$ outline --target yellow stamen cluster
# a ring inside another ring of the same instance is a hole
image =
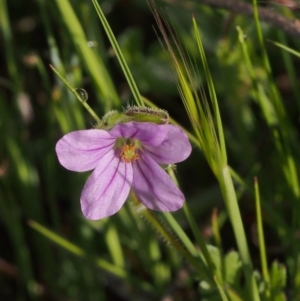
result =
[[[135,145],[133,144],[127,145],[129,144],[124,144],[121,151],[120,156],[126,163],[130,163],[133,160],[137,160],[139,159],[139,155],[137,154],[135,149],[136,149]]]

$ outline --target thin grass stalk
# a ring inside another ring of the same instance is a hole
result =
[[[67,0],[55,0],[57,6],[69,33],[69,36],[73,41],[77,48],[81,58],[92,78],[97,90],[97,92],[100,96],[101,103],[103,104],[105,112],[120,104],[120,100],[118,96],[109,74],[104,64],[100,58],[96,56],[95,52],[87,46],[87,40],[85,34],[69,1]]]
[[[63,89],[60,90],[61,85],[59,84],[54,89],[49,86],[51,86],[45,68],[40,59],[38,59],[37,67],[41,74],[46,90],[48,90],[50,96],[52,93],[53,101],[53,109],[56,114],[57,119],[61,126],[62,132],[66,133],[77,128],[84,128],[84,119],[81,111],[77,103],[68,102],[64,101],[59,102],[59,106],[57,102],[56,103],[57,98],[55,97],[56,93],[61,93],[66,94],[65,90]],[[46,10],[46,4],[44,0],[38,0],[40,12],[46,33],[46,36],[48,43],[50,53],[51,61],[55,66],[57,71],[62,74],[66,77],[67,72],[65,71],[66,66],[62,62],[62,58],[51,27],[51,23],[49,19],[49,14]],[[54,3],[47,3],[50,9],[54,9],[53,7]],[[60,99],[69,99],[69,94],[64,97],[64,95]],[[76,75],[76,70],[80,72],[78,67],[71,75]]]
[[[265,291],[266,300],[270,300],[271,295],[270,288],[270,280],[267,262],[267,257],[265,243],[264,233],[263,229],[262,216],[260,201],[259,186],[257,178],[255,178],[254,181],[255,198],[256,208],[257,229],[258,233],[258,237],[260,256],[262,271],[263,279],[265,283],[266,288]]]
[[[198,255],[197,254],[195,247],[182,228],[173,216],[173,215],[168,212],[163,212],[162,214],[167,222],[168,224],[189,252],[194,256]]]
[[[252,300],[259,300],[259,296],[257,286],[253,274],[253,268],[247,241],[235,191],[229,168],[227,165],[227,159],[225,141],[219,109],[213,82],[211,78],[204,51],[202,45],[198,27],[195,20],[193,20],[194,28],[197,38],[197,42],[203,65],[205,70],[211,97],[212,97],[211,102],[213,103],[214,113],[216,116],[218,131],[218,140],[220,140],[220,155],[218,155],[217,149],[214,150],[215,156],[215,163],[217,167],[216,171],[216,175],[219,182],[226,206],[233,228],[239,251],[243,265],[244,272],[249,286],[249,292],[252,296]],[[214,135],[214,128],[210,132],[213,137]],[[209,124],[213,124],[211,121]]]
[[[222,239],[220,233],[219,225],[218,220],[218,212],[217,208],[214,208],[212,215],[211,222],[213,234],[215,241],[215,242],[217,246],[221,251],[222,248]]]
[[[223,301],[229,301],[229,299],[227,297],[223,288],[219,282],[216,276],[215,275],[214,279],[220,295],[222,300]]]
[[[115,224],[109,222],[107,230],[105,234],[105,238],[108,249],[111,255],[112,260],[115,265],[124,268],[125,266],[125,261],[123,252],[118,231],[118,230]]]
[[[141,97],[138,89],[133,77],[125,60],[121,50],[115,37],[112,31],[100,6],[97,1],[98,0],[92,0],[93,4],[101,22],[104,29],[111,43],[124,74],[129,85],[134,98],[137,105],[142,106],[143,106],[143,101]]]
[[[281,52],[283,57],[283,61],[289,78],[291,82],[292,87],[298,110],[299,112],[300,110],[300,90],[297,79],[297,76],[294,63],[291,56],[286,50],[282,49],[281,48]],[[285,34],[280,31],[278,31],[278,36],[279,40],[282,45],[287,45],[288,43]]]
[[[198,46],[202,61],[208,80],[208,85],[210,90],[211,100],[213,106],[213,110],[216,120],[218,137],[213,138],[216,135],[213,127],[214,122],[211,122],[208,118],[208,124],[212,125],[211,131],[210,131],[213,140],[218,140],[214,143],[216,147],[213,151],[214,155],[215,167],[216,168],[215,173],[219,182],[231,223],[232,224],[239,251],[243,264],[243,268],[246,279],[248,293],[251,300],[260,300],[257,285],[254,277],[252,263],[249,250],[244,228],[233,183],[230,173],[230,169],[227,165],[227,159],[225,141],[219,109],[214,87],[206,61],[205,54],[202,45],[198,27],[194,19],[194,28],[197,39]],[[219,152],[217,147],[217,146],[219,146]]]
[[[10,76],[13,83],[13,88],[14,92],[18,92],[21,87],[21,83],[20,78],[18,75],[18,70],[17,63],[15,59],[14,54],[13,38],[10,24],[6,0],[0,0],[0,26],[3,33],[4,40],[5,60],[6,61],[9,75]]]
[[[243,265],[243,269],[246,279],[246,284],[248,292],[250,299],[248,300],[259,301],[260,299],[257,284],[254,276],[252,263],[248,246],[244,228],[238,204],[229,168],[226,167],[222,169],[222,181],[220,181],[220,185],[222,193],[224,197],[230,220],[232,224],[239,252]]]
[[[296,57],[300,58],[300,52],[297,51],[281,43],[274,41],[270,41],[269,39],[269,42],[282,49],[296,56]]]
[[[193,16],[192,20],[198,48],[203,66],[205,74],[205,75],[208,85],[210,100],[213,106],[214,112],[213,112],[216,119],[217,131],[218,135],[218,139],[220,146],[222,158],[222,162],[227,165],[227,157],[226,150],[224,133],[223,128],[221,117],[218,105],[216,93],[214,87],[213,81],[210,73],[208,64],[206,58],[199,31],[198,26],[196,22],[196,20]]]
[[[219,139],[223,141],[222,152],[220,149],[213,125],[214,123],[212,119],[208,105],[199,105],[198,112],[195,111],[195,105],[194,96],[197,94],[192,92],[186,76],[183,72],[165,32],[163,26],[156,9],[154,7],[154,12],[156,20],[163,35],[174,64],[175,69],[178,77],[178,82],[179,90],[191,121],[204,153],[212,169],[218,178],[234,229],[235,235],[242,258],[245,275],[247,280],[248,290],[252,300],[259,300],[258,292],[255,280],[253,274],[251,259],[249,253],[247,242],[242,222],[232,181],[226,165],[227,163],[225,145],[225,141],[222,129],[222,125],[216,99],[212,100],[215,114],[220,117],[217,122],[219,125]],[[207,82],[211,85],[211,95],[215,95],[214,88],[211,80]],[[188,78],[191,79],[191,76],[188,70],[186,70]],[[179,49],[180,54],[183,59],[182,51]],[[201,101],[196,102],[200,104]],[[199,124],[201,120],[201,127]]]
[[[272,100],[275,106],[279,121],[280,130],[279,131],[280,135],[279,136],[275,141],[281,144],[277,146],[280,154],[281,154],[282,160],[289,158],[284,161],[286,166],[286,170],[284,169],[287,181],[289,185],[293,192],[294,196],[296,200],[296,205],[298,205],[300,197],[300,188],[295,159],[293,157],[291,153],[290,146],[290,141],[291,133],[294,132],[291,126],[281,99],[273,79],[272,78],[272,72],[271,67],[265,47],[258,12],[257,0],[252,0],[253,6],[254,17],[256,26],[257,33],[260,45],[260,49],[262,52],[263,63],[268,74],[271,91]],[[294,219],[299,219],[299,215],[297,214]],[[279,141],[279,137],[282,138]]]
[[[65,94],[65,89],[60,90],[57,87],[53,89],[50,87],[50,83],[47,75],[45,72],[45,68],[40,59],[38,58],[37,67],[41,74],[45,88],[45,89],[49,91],[49,95],[52,94],[54,106],[53,110],[56,113],[57,119],[60,124],[61,128],[64,133],[72,130],[75,128],[84,128],[84,121],[83,116],[79,108],[76,103],[71,103],[69,102],[67,106],[65,101],[61,101],[59,107],[56,102],[57,98],[56,94],[60,94],[61,90]],[[65,67],[62,62],[61,56],[50,24],[49,15],[46,10],[46,3],[42,0],[38,0],[40,12],[46,33],[46,35],[50,52],[51,61],[56,67],[60,74],[66,74]],[[67,97],[62,96],[61,99],[69,98],[67,94]],[[76,70],[72,73],[76,75]],[[50,8],[52,4],[49,3]],[[61,86],[58,84],[59,88]],[[81,69],[77,69],[77,71]]]
[[[21,295],[28,293],[33,300],[37,300],[37,296],[33,292],[33,288],[36,281],[34,275],[33,267],[32,262],[30,256],[29,248],[27,244],[23,226],[22,221],[21,211],[20,207],[16,205],[14,197],[9,190],[7,191],[0,186],[0,209],[2,218],[1,218],[8,233],[10,237],[12,243],[13,251],[18,269],[18,280],[19,288]],[[10,185],[4,185],[8,187]],[[4,180],[4,184],[6,184]]]
[[[266,122],[269,127],[272,134],[273,141],[280,157],[281,168],[287,183],[292,193],[293,197],[291,198],[298,210],[293,210],[293,225],[295,229],[299,224],[299,211],[300,205],[299,201],[300,195],[300,190],[298,182],[297,166],[290,149],[290,142],[295,143],[290,140],[295,134],[291,135],[294,131],[287,121],[287,118],[280,117],[280,114],[276,113],[275,110],[266,95],[264,89],[261,84],[257,81],[249,55],[247,47],[243,37],[244,35],[240,27],[237,28],[239,39],[247,68],[251,78],[255,86],[254,93],[256,99],[261,107]]]
[[[259,18],[257,0],[252,0],[254,17],[256,28],[258,38],[260,46],[260,50],[262,51],[262,58],[264,66],[266,69],[270,82],[271,91],[272,95],[272,99],[275,105],[276,109],[277,112],[280,118],[281,119],[285,117],[286,113],[281,101],[280,98],[278,91],[276,87],[272,78],[272,72],[271,67],[266,50],[264,42],[263,35]]]
[[[238,204],[229,168],[225,166],[222,170],[222,181],[220,182],[222,193],[225,199],[225,203],[228,211],[229,217],[233,226],[233,228],[238,247],[239,252],[243,263],[247,269],[252,269],[252,263],[246,237]]]
[[[189,209],[187,202],[185,202],[183,206],[184,213],[190,226],[197,243],[198,244],[200,248],[200,254],[198,254],[199,252],[196,252],[195,248],[191,249],[190,247],[190,243],[185,245],[190,251],[192,255],[200,255],[202,261],[206,263],[212,274],[214,274],[216,269],[208,250],[205,242],[201,234],[200,233],[199,229],[195,220]],[[177,234],[179,234],[179,238],[183,238],[182,242],[183,242],[188,238],[185,238],[186,236],[182,230],[178,229],[176,233]],[[171,177],[178,187],[178,182],[173,171],[174,170],[169,170],[168,172]]]
[[[69,82],[51,65],[50,66],[51,68],[56,74],[64,83],[67,87],[75,96],[79,101],[85,108],[94,119],[99,125],[101,122],[101,120],[91,107],[88,105],[86,101],[82,99],[82,96],[78,94],[77,89],[73,88]]]
[[[45,0],[38,0],[37,3],[38,3],[41,16],[41,19],[43,23],[46,34],[46,38],[47,40],[50,53],[51,62],[55,65],[57,69],[61,72],[63,71],[63,65],[59,51],[59,48],[54,37],[53,31],[51,27],[51,24],[49,18],[49,14],[46,7]]]
[[[245,301],[245,299],[244,299],[238,295],[236,291],[232,290],[229,286],[228,288],[227,286],[226,291],[231,301]]]
[[[80,257],[84,258],[89,261],[93,264],[107,272],[117,277],[128,281],[134,284],[139,285],[143,290],[148,291],[154,291],[151,285],[136,278],[129,276],[126,270],[118,266],[112,264],[107,261],[100,258],[91,258],[83,249],[72,243],[40,224],[33,220],[28,220],[27,222],[29,226],[38,232],[46,238],[58,245],[70,253]]]
[[[125,202],[129,205],[129,208],[125,205],[121,211],[119,211],[118,217],[122,218],[122,223],[125,222],[127,230],[131,233],[136,233],[131,239],[132,245],[129,246],[134,250],[140,250],[140,247],[137,247],[136,244],[137,243],[141,246],[144,252],[139,252],[142,257],[146,252],[148,260],[143,261],[145,270],[148,270],[152,277],[156,288],[162,289],[161,294],[164,290],[165,285],[171,281],[171,272],[172,266],[178,267],[179,258],[172,256],[172,259],[177,258],[167,265],[168,259],[163,256],[159,242],[156,235],[154,237],[152,234],[152,229],[148,227],[144,228],[145,224],[143,219],[139,218],[142,216],[136,214],[137,213],[131,202]],[[137,229],[143,229],[143,231],[137,231]],[[165,250],[169,252],[169,249]],[[171,255],[175,255],[172,252]]]
[[[188,222],[191,228],[193,234],[200,249],[201,254],[203,254],[203,258],[207,264],[212,273],[214,274],[216,269],[208,250],[205,242],[199,230],[199,228],[189,208],[187,203],[184,203],[183,209]]]
[[[190,265],[196,269],[199,275],[212,283],[213,281],[211,273],[207,268],[200,258],[195,257],[187,251],[183,245],[170,233],[165,228],[163,224],[154,216],[152,212],[142,205],[136,196],[132,191],[131,194],[131,201],[133,207],[136,212],[146,219],[146,220],[160,235],[165,241],[169,245],[177,251]]]

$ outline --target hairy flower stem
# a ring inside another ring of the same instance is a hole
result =
[[[165,227],[156,217],[156,216],[141,203],[133,191],[131,191],[131,203],[135,211],[136,212],[146,219],[147,222],[150,223],[153,228],[158,232],[166,243],[166,244],[171,246],[192,266],[209,282],[214,283],[214,279],[213,276],[205,265],[200,258],[197,258],[191,255],[178,240],[178,239],[168,231]]]

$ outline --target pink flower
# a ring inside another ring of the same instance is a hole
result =
[[[117,124],[110,131],[95,129],[75,131],[61,137],[56,146],[56,152],[60,163],[66,168],[73,171],[82,172],[90,170],[94,170],[88,179],[81,194],[81,208],[85,217],[93,220],[100,219],[114,214],[122,207],[128,196],[131,188],[143,204],[150,209],[160,211],[175,211],[182,207],[184,200],[184,196],[165,171],[159,164],[173,164],[184,160],[191,154],[191,146],[185,133],[177,126],[168,124],[162,125],[145,122],[129,122]]]

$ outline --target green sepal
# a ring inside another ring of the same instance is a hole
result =
[[[110,111],[104,115],[102,119],[100,124],[96,125],[96,128],[99,129],[103,129],[108,130],[112,128],[116,125],[120,123],[124,123],[132,121],[134,119],[130,116],[127,116],[127,115],[123,113],[119,113],[118,111],[114,110],[115,111]]]
[[[131,121],[142,122],[151,122],[157,124],[167,124],[169,121],[169,116],[167,111],[161,109],[146,107],[130,106],[128,105],[124,111],[125,112],[120,113],[116,110],[110,111],[103,116],[101,123],[96,125],[95,128],[100,129],[108,130],[112,128],[116,125],[120,123],[126,123]]]
[[[124,112],[127,116],[131,116],[132,117],[134,121],[141,122],[150,122],[158,124],[167,124],[169,121],[169,115],[167,111],[161,109],[155,108],[134,106],[130,106],[128,105]]]

